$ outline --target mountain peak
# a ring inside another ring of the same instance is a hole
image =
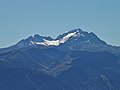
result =
[[[85,31],[82,31],[79,27],[78,29],[74,29],[70,31],[66,32],[61,35],[60,35],[55,39],[50,38],[52,37],[46,36],[41,36],[38,34],[33,35],[35,36],[31,36],[26,39],[21,40],[21,41],[14,45],[7,48],[4,48],[0,51],[3,52],[4,52],[16,50],[25,48],[40,47],[42,46],[43,47],[56,46],[60,48],[62,50],[66,49],[69,50],[76,50],[91,51],[100,51],[102,50],[107,51],[111,51],[119,54],[119,49],[117,52],[116,50],[116,46],[114,49],[114,46],[109,45],[104,41],[99,38],[95,33],[91,32],[90,33]]]
[[[67,35],[67,34],[76,32],[77,33],[81,33],[85,31],[82,31],[79,27],[78,29],[74,29],[63,34],[58,36],[56,39],[60,39]]]
[[[78,29],[74,29],[63,34],[58,36],[56,39],[52,39],[52,38],[48,36],[49,37],[43,36],[38,35],[40,34],[36,34],[33,36],[31,36],[26,39],[23,40],[18,43],[18,46],[22,47],[26,46],[24,47],[34,45],[51,46],[58,46],[62,44],[67,45],[71,45],[81,43],[85,42],[84,43],[102,44],[106,44],[106,43],[98,38],[97,35],[96,35],[93,33],[92,32],[90,33],[83,31],[79,28]]]
[[[50,39],[49,37],[45,37],[41,40],[44,40],[41,42],[37,42],[31,41],[33,45],[34,44],[47,46],[59,46],[59,45],[64,43],[69,40],[69,38],[73,37],[77,37],[78,36],[78,32],[80,31],[73,31],[75,32],[71,31],[73,32],[65,33],[63,36],[63,37],[55,39]]]

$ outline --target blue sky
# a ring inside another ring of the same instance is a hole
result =
[[[21,40],[21,39],[26,38],[31,35],[33,35],[37,33],[41,35],[45,35],[50,36],[54,38],[58,35],[70,30],[77,28],[81,28],[85,31],[92,32],[96,33],[100,38],[104,40],[109,44],[116,45],[120,45],[120,0],[0,0],[0,48],[13,45],[14,44]]]

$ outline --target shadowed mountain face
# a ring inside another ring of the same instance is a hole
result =
[[[0,50],[0,90],[119,90],[120,88],[120,84],[119,86],[120,80],[120,48],[118,47],[109,45],[105,42],[100,39],[93,33],[91,33],[85,32],[80,29],[76,29],[59,36],[55,39],[53,39],[49,37],[40,36],[36,34],[34,37],[32,36],[28,38],[21,41],[15,45],[10,47],[6,48]]]

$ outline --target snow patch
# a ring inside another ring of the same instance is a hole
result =
[[[51,40],[53,41],[45,40],[44,38],[44,42],[47,46],[51,45],[58,46],[59,44],[59,40]]]
[[[77,37],[79,35],[78,32],[72,32],[74,33],[70,33],[65,36],[59,40],[54,40],[50,41],[45,39],[43,39],[43,42],[35,42],[31,41],[32,44],[35,44],[47,46],[58,46],[63,43],[64,43],[69,40],[70,37]]]
[[[86,37],[84,36],[86,35],[82,34],[79,36]]]
[[[60,43],[64,43],[71,37],[75,37],[76,36],[76,32],[72,33],[70,33],[61,39],[60,38]]]

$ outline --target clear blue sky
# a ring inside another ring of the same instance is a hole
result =
[[[120,45],[120,0],[0,0],[0,48],[12,45],[24,38],[27,38],[28,36],[33,35],[37,33],[41,35],[45,35],[54,37],[54,38],[58,35],[63,33],[66,31],[71,30],[76,28],[80,28],[84,30],[89,32],[91,31],[96,33],[100,38],[104,40],[108,43],[114,45]]]

